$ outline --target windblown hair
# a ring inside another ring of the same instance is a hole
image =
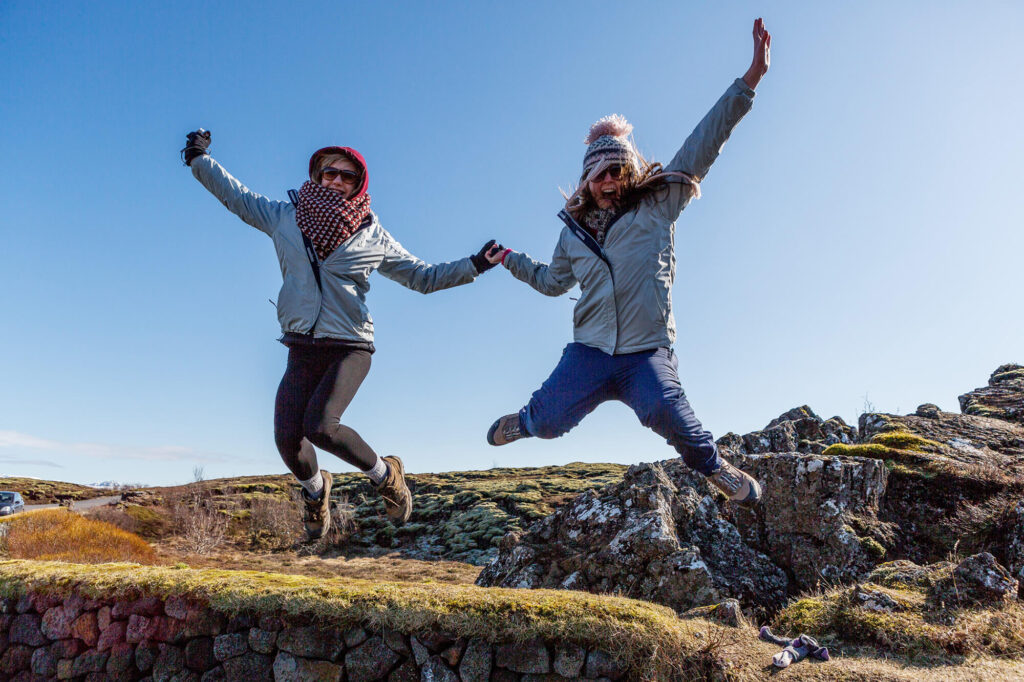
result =
[[[620,202],[620,209],[630,210],[647,195],[665,187],[666,179],[661,162],[649,162],[637,152],[638,169],[628,164],[622,166],[625,176],[623,180],[623,190]],[[596,202],[589,190],[586,172],[580,178],[577,188],[569,195],[561,191],[566,200],[566,210],[578,221],[589,211],[597,206]]]

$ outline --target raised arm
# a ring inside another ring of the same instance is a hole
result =
[[[515,278],[528,284],[539,292],[549,296],[559,296],[567,292],[578,282],[572,272],[563,241],[565,233],[563,232],[555,248],[550,264],[538,261],[523,253],[511,251],[504,255],[503,260],[506,267]]]
[[[201,130],[188,134],[186,147],[182,151],[182,158],[190,166],[194,177],[227,208],[246,223],[270,235],[277,227],[284,212],[291,210],[290,203],[272,200],[251,191],[229,173],[209,155],[207,150],[210,142],[210,133]]]
[[[770,36],[759,17],[754,24],[754,54],[751,65],[744,76],[735,80],[686,139],[680,149],[664,170],[668,171],[683,172],[695,177],[698,181],[703,180],[736,125],[752,107],[755,88],[768,69],[770,61]],[[672,184],[666,209],[675,217],[689,199],[692,193],[690,186]]]
[[[385,255],[378,269],[382,275],[408,288],[425,294],[471,282],[480,274],[471,256],[455,261],[433,265],[428,264],[412,255],[382,227]]]

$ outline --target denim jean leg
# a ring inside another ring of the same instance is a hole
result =
[[[679,382],[675,354],[670,348],[660,348],[656,350],[622,356],[630,359],[617,374],[618,392],[621,400],[632,408],[644,426],[650,428],[663,437],[680,454],[687,465],[705,476],[719,467],[719,455],[711,433],[703,429],[702,425],[695,415]]]
[[[555,438],[565,434],[574,427],[600,404],[611,397],[612,371],[612,357],[598,350],[576,343],[571,343],[564,349],[562,357],[550,376],[532,396],[530,401],[520,412],[521,423],[532,436],[548,439]]]

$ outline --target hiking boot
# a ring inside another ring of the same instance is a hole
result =
[[[396,525],[401,525],[409,519],[412,509],[412,496],[405,482],[404,465],[398,456],[387,456],[382,458],[388,467],[388,474],[382,483],[377,487],[384,501],[386,514]]]
[[[321,471],[324,484],[320,499],[313,500],[303,487],[301,491],[301,496],[303,503],[303,523],[308,541],[314,541],[323,538],[329,530],[331,525],[330,504],[330,494],[332,487],[332,475],[326,471]]]
[[[761,488],[757,481],[751,476],[724,459],[720,457],[721,465],[717,470],[707,476],[708,481],[727,496],[731,500],[745,507],[752,507],[760,500]]]
[[[500,417],[490,428],[487,434],[487,442],[492,445],[498,446],[510,443],[523,438],[531,437],[522,426],[518,412]]]

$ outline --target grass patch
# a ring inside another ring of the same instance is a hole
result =
[[[182,596],[204,602],[223,613],[285,613],[344,628],[356,624],[375,629],[388,628],[410,633],[435,627],[458,636],[483,638],[491,642],[522,641],[534,637],[577,644],[606,651],[631,669],[630,679],[690,679],[707,674],[717,663],[716,653],[705,645],[721,627],[704,621],[681,621],[671,609],[635,600],[567,591],[482,588],[473,586],[330,579],[245,571],[201,570],[114,564],[87,567],[35,561],[0,561],[0,598],[16,598],[28,591],[66,595],[73,591],[89,598],[122,598]]]
[[[154,563],[156,559],[154,550],[140,537],[106,522],[89,519],[64,509],[48,509],[14,518],[8,525],[5,539],[6,549],[10,556],[17,559],[32,559],[86,563],[104,563],[114,561],[129,561],[137,563]]]
[[[888,586],[868,582],[863,588],[889,598],[896,606],[889,611],[868,608],[857,596],[858,587],[834,590],[821,595],[803,598],[791,604],[777,614],[772,627],[785,632],[806,632],[828,645],[868,645],[878,647],[918,663],[945,660],[950,656],[986,655],[1020,659],[1024,658],[1024,608],[1018,603],[998,607],[947,609],[933,603],[928,598],[926,585],[932,579],[924,573],[907,578],[902,575],[897,561],[879,578]]]

